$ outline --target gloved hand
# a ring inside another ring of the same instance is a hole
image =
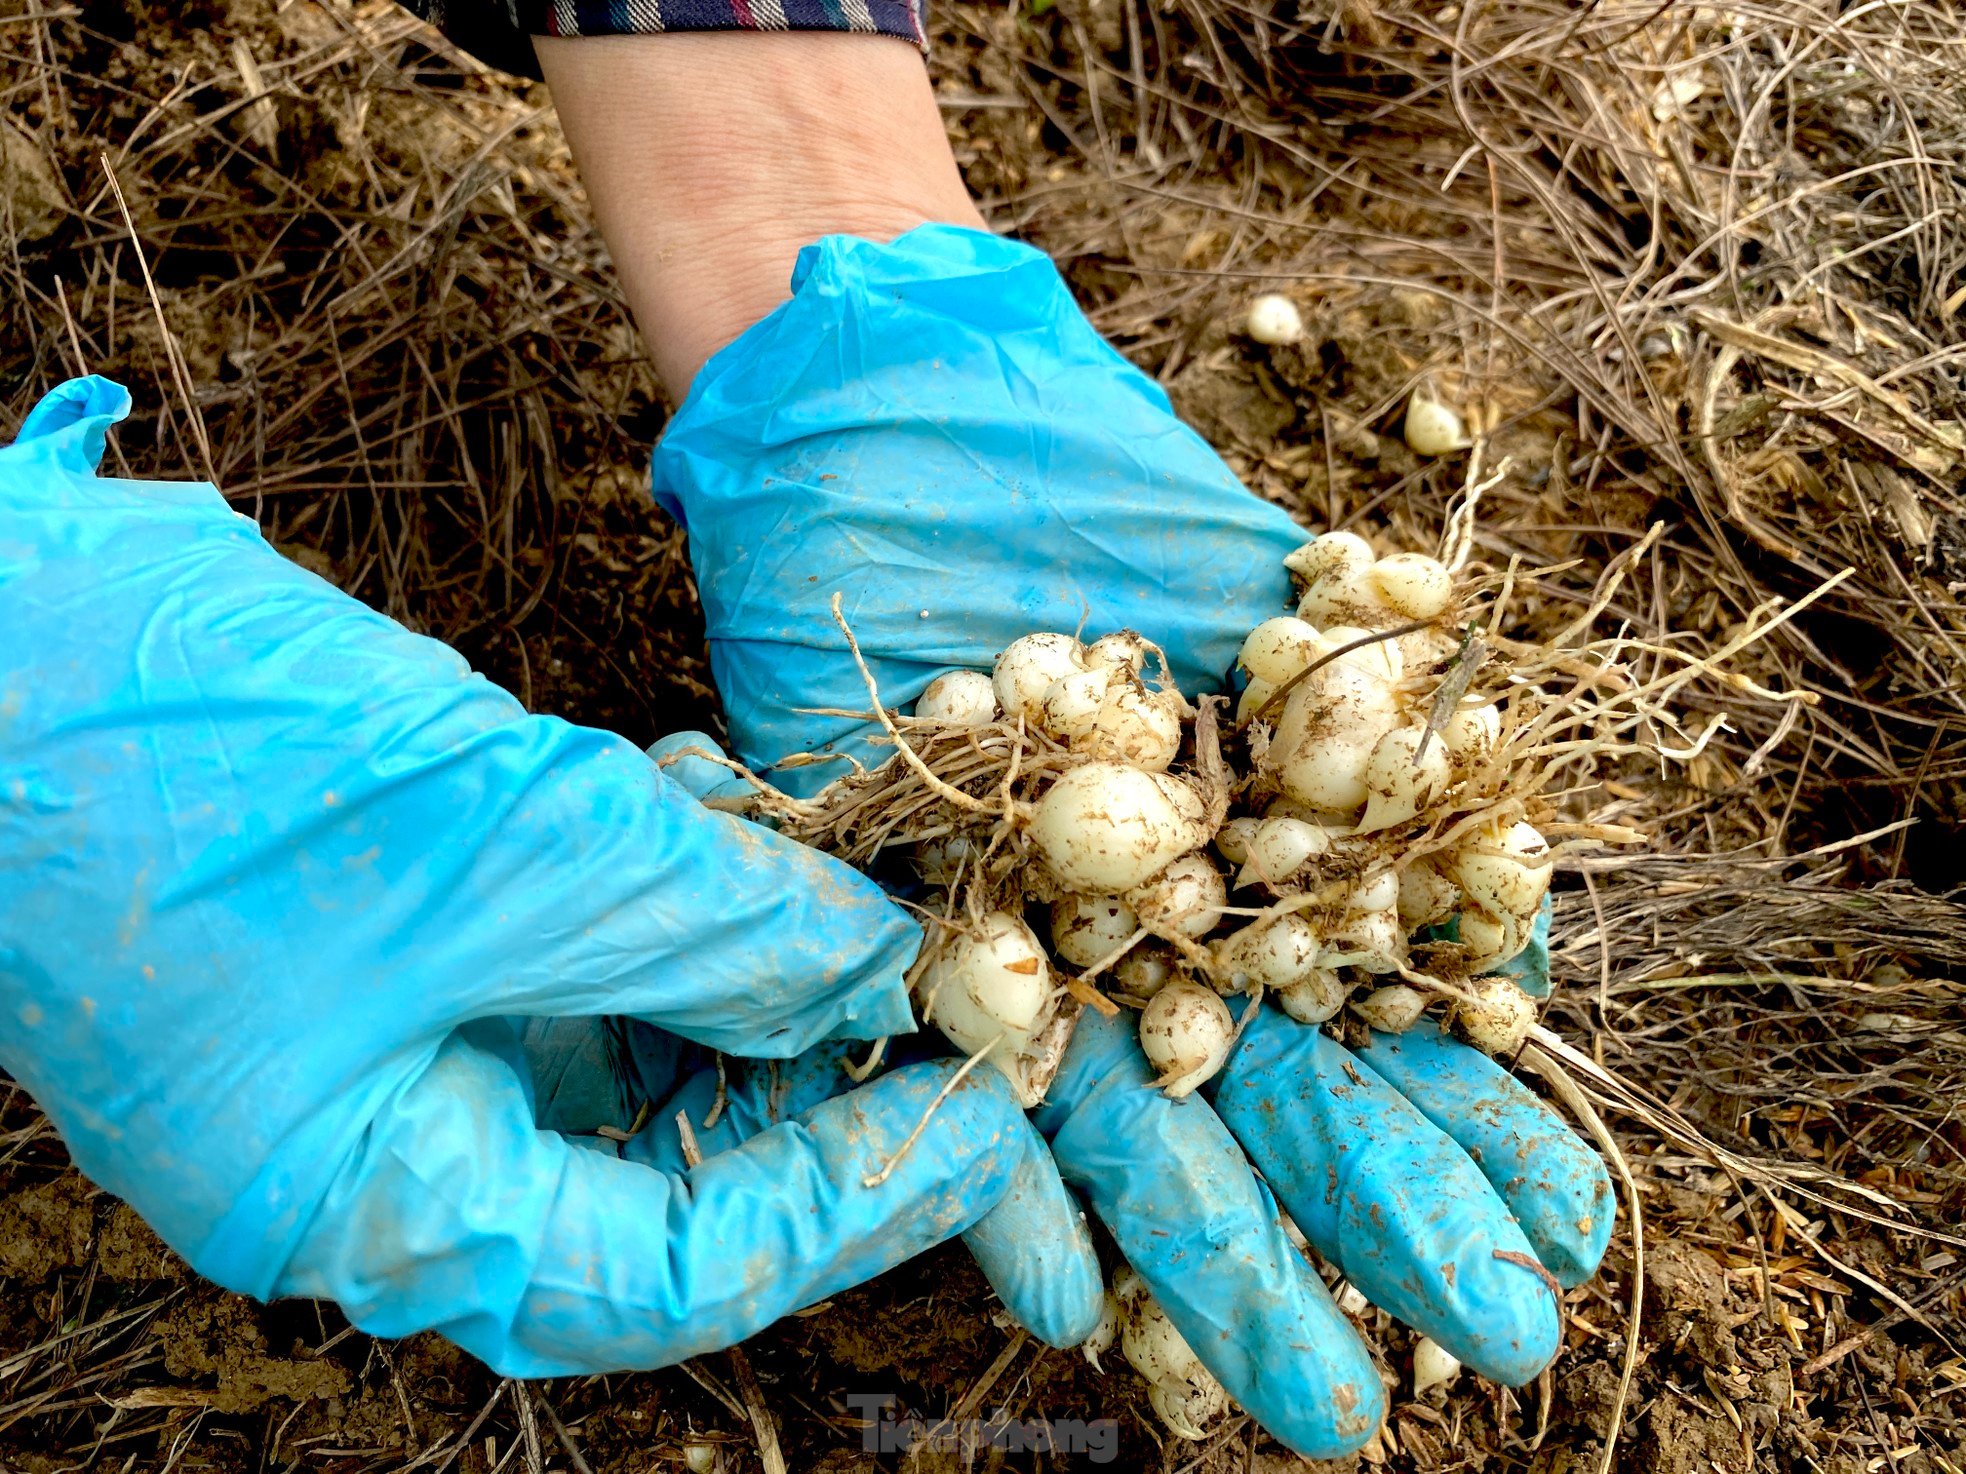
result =
[[[1176,420],[1162,391],[1099,340],[1046,257],[1013,241],[931,225],[888,245],[829,237],[801,255],[792,300],[708,362],[656,450],[654,492],[687,529],[738,755],[756,765],[819,749],[866,754],[867,725],[813,709],[865,710],[866,689],[827,606],[836,591],[888,705],[904,705],[945,669],[985,668],[1008,641],[1035,630],[1139,630],[1163,645],[1185,693],[1221,688],[1246,631],[1288,605],[1283,556],[1306,538],[1287,516],[1248,494],[1204,443]],[[1514,1385],[1532,1379],[1561,1344],[1556,1287],[1593,1273],[1609,1234],[1613,1209],[1603,1165],[1526,1090],[1484,1058],[1425,1029],[1356,1054],[1270,1009],[1249,1030],[1207,1100],[1168,1101],[1151,1089],[1131,1020],[1086,1015],[1039,1119],[1067,1181],[1081,1190],[1182,1332],[1236,1398],[1282,1441],[1308,1456],[1334,1457],[1365,1443],[1385,1413],[1382,1387],[1367,1353],[1280,1225],[1274,1192],[1315,1245],[1374,1301],[1430,1334],[1479,1372]],[[834,775],[825,767],[787,770],[786,785],[808,791]]]
[[[0,1062],[50,1114],[83,1172],[128,1200],[196,1269],[238,1292],[322,1295],[383,1336],[434,1327],[512,1377],[650,1367],[718,1348],[967,1227],[1015,1313],[1061,1344],[1085,1335],[1098,1315],[1097,1262],[1043,1142],[992,1071],[966,1077],[883,1185],[868,1187],[954,1072],[953,1061],[921,1063],[837,1099],[833,1056],[792,1057],[911,1027],[902,975],[920,934],[872,883],[838,863],[701,805],[621,738],[527,714],[442,645],[404,630],[278,556],[209,486],[98,479],[106,432],[130,402],[119,386],[86,378],[45,398],[0,461]],[[748,1109],[743,1076],[698,1168],[540,1129],[565,1080],[533,1081],[526,1041],[551,1018],[637,1018],[643,1092],[660,1097],[713,1049],[780,1060],[826,1084]],[[1063,1275],[1037,1280],[1004,1247],[1030,1233],[1063,1250]]]

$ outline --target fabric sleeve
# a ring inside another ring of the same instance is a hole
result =
[[[493,67],[537,79],[540,73],[531,42],[532,36],[572,37],[728,30],[782,31],[795,30],[863,32],[897,37],[925,49],[926,42],[920,0],[401,0],[405,7],[443,32],[453,43]]]

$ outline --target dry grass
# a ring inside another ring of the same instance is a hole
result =
[[[1256,487],[1315,525],[1384,525],[1411,547],[1437,537],[1459,468],[1413,460],[1393,434],[1407,390],[1423,380],[1477,418],[1515,473],[1486,498],[1482,558],[1556,568],[1521,588],[1523,618],[1561,626],[1652,521],[1666,528],[1606,613],[1637,636],[1717,650],[1763,602],[1854,575],[1759,648],[1757,680],[1823,695],[1818,709],[1691,696],[1686,724],[1729,723],[1680,774],[1632,766],[1603,790],[1657,836],[1656,859],[1574,864],[1559,900],[1555,1031],[1645,1090],[1600,1093],[1646,1209],[1646,1293],[1622,1235],[1605,1276],[1573,1297],[1571,1351],[1524,1400],[1472,1385],[1400,1408],[1374,1459],[1416,1469],[1591,1466],[1609,1429],[1631,1316],[1643,1308],[1621,1458],[1646,1474],[1779,1467],[1954,1474],[1966,1466],[1966,1307],[1953,1233],[1966,1217],[1966,1157],[1957,830],[1966,817],[1961,359],[1966,344],[1966,18],[1952,5],[1775,0],[1723,9],[1622,0],[1435,3],[954,3],[939,8],[936,67],[959,156],[996,222],[1053,250],[1094,315]],[[710,719],[699,623],[680,542],[638,490],[661,409],[541,99],[472,68],[385,5],[237,0],[167,17],[107,1],[2,9],[0,430],[77,367],[113,372],[139,391],[118,468],[175,477],[205,466],[285,549],[362,597],[459,646],[534,706],[645,736]],[[736,1468],[756,1460],[744,1379],[718,1358],[682,1374],[503,1387],[427,1338],[386,1348],[309,1305],[251,1308],[190,1283],[115,1205],[87,1196],[30,1103],[11,1093],[0,1118],[0,1463],[29,1469],[538,1470],[675,1468],[683,1438],[708,1431]],[[1016,1416],[1120,1416],[1125,1466],[1192,1464],[1195,1449],[1156,1450],[1137,1388],[992,1330],[980,1282],[951,1250],[761,1337],[750,1352],[794,1467],[862,1468],[840,1393],[889,1387],[932,1414],[1001,1400]],[[1256,289],[1290,290],[1313,326],[1306,345],[1259,353],[1230,330]],[[1286,1467],[1245,1423],[1200,1454],[1208,1469]],[[106,151],[136,228],[133,246],[97,158]],[[150,316],[140,245],[173,337]]]

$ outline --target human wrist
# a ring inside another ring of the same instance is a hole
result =
[[[927,222],[983,226],[957,171],[920,57],[888,37],[826,32],[749,32],[538,40],[539,54],[624,290],[666,385],[679,400],[705,359],[783,301],[799,249],[827,234],[852,234],[885,241]]]

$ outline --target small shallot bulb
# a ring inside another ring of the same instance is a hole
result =
[[[683,1445],[683,1460],[686,1468],[693,1474],[713,1474],[719,1464],[719,1452],[717,1443],[701,1440],[690,1440]]]
[[[1375,631],[1361,626],[1334,625],[1322,634],[1324,653],[1329,654],[1356,644],[1358,648],[1348,649],[1345,654],[1337,656],[1334,663],[1351,667],[1388,682],[1398,682],[1404,674],[1404,662],[1400,645],[1392,639],[1368,639]]]
[[[1324,968],[1355,966],[1376,974],[1396,972],[1407,959],[1406,934],[1393,909],[1352,913],[1344,918],[1334,935],[1327,940],[1317,959],[1317,966]]]
[[[1493,703],[1480,706],[1458,709],[1442,724],[1439,735],[1451,757],[1465,766],[1481,761],[1493,752],[1500,738],[1501,723],[1499,709]]]
[[[1289,985],[1275,992],[1276,1000],[1284,1012],[1299,1023],[1310,1025],[1320,1024],[1335,1016],[1343,1007],[1350,990],[1335,971],[1317,967],[1304,974]]]
[[[1379,560],[1369,571],[1370,581],[1387,604],[1408,620],[1432,619],[1445,611],[1453,596],[1453,579],[1446,567],[1432,557],[1414,553],[1401,553]]]
[[[1293,343],[1303,335],[1303,321],[1298,308],[1290,299],[1278,294],[1266,294],[1256,298],[1249,306],[1245,321],[1245,331],[1250,338],[1259,344],[1271,346]]]
[[[1422,1337],[1416,1344],[1413,1355],[1413,1392],[1417,1396],[1436,1386],[1448,1385],[1458,1376],[1462,1368],[1461,1362],[1429,1337]]]
[[[1128,630],[1103,636],[1085,647],[1085,661],[1089,667],[1117,670],[1122,669],[1136,676],[1143,670],[1149,651],[1149,643],[1138,633]]]
[[[1397,908],[1400,922],[1411,931],[1441,921],[1453,913],[1461,899],[1460,890],[1425,859],[1411,863],[1399,873]]]
[[[1148,773],[1118,762],[1086,762],[1060,776],[1032,807],[1028,833],[1051,871],[1067,888],[1091,894],[1118,894],[1146,882],[1175,859],[1206,842],[1206,806],[1195,786],[1165,772]]]
[[[1285,568],[1311,586],[1329,579],[1352,582],[1361,577],[1378,558],[1369,542],[1358,534],[1346,531],[1334,531],[1320,535],[1287,555],[1283,560]]]
[[[1321,825],[1291,817],[1265,817],[1257,826],[1248,841],[1247,856],[1236,883],[1239,889],[1259,883],[1275,886],[1285,883],[1309,860],[1327,854],[1331,845],[1330,835]]]
[[[1159,937],[1199,939],[1214,929],[1227,902],[1227,888],[1222,876],[1204,854],[1196,853],[1177,858],[1157,877],[1126,895],[1141,925]]]
[[[1252,677],[1238,699],[1235,716],[1238,723],[1246,723],[1254,719],[1268,704],[1276,689],[1276,684],[1257,677]]]
[[[1123,762],[1150,771],[1162,771],[1172,763],[1180,748],[1182,702],[1177,693],[1169,690],[1149,691],[1129,677],[1127,684],[1110,696],[1085,734],[1072,745],[1100,759]]]
[[[1370,1300],[1351,1282],[1347,1280],[1341,1282],[1335,1297],[1339,1309],[1348,1316],[1356,1317],[1364,1315],[1371,1307]]]
[[[1430,457],[1441,456],[1469,448],[1471,444],[1461,417],[1457,412],[1417,388],[1410,397],[1405,414],[1404,437],[1408,446],[1417,454]]]
[[[917,870],[925,884],[937,886],[952,885],[966,868],[972,872],[981,848],[967,836],[958,834],[923,841],[915,848],[914,859]]]
[[[1175,958],[1171,949],[1158,942],[1148,942],[1136,947],[1127,953],[1111,972],[1118,991],[1142,1002],[1152,1000],[1175,976]]]
[[[1072,743],[1091,729],[1112,692],[1115,674],[1110,668],[1089,668],[1069,671],[1049,684],[1040,699],[1036,724],[1048,734],[1064,742]]]
[[[934,1023],[959,1049],[972,1054],[998,1041],[988,1057],[1007,1076],[1026,1109],[1040,1103],[1047,1080],[1034,1080],[1022,1057],[1056,1012],[1058,999],[1040,942],[1019,917],[1000,911],[986,914],[973,930],[954,936],[924,972],[917,985],[927,1021]]]
[[[1391,686],[1384,680],[1341,662],[1326,667],[1297,686],[1285,701],[1268,755],[1284,795],[1314,808],[1351,813],[1361,808],[1369,797],[1365,774],[1373,751],[1380,739],[1398,723],[1399,714]]]
[[[1368,796],[1358,833],[1375,833],[1412,819],[1444,792],[1451,778],[1451,762],[1443,744],[1420,727],[1408,727],[1388,733],[1373,749],[1363,774]]]
[[[1232,865],[1239,867],[1248,862],[1252,838],[1262,821],[1252,816],[1243,816],[1228,820],[1216,834],[1213,843],[1218,854]]]
[[[978,725],[992,721],[998,712],[994,684],[990,676],[977,671],[959,670],[946,673],[931,681],[916,701],[914,714],[917,718],[963,725]]]
[[[1110,1290],[1103,1296],[1100,1319],[1092,1332],[1079,1347],[1089,1364],[1104,1372],[1100,1357],[1111,1349],[1118,1338],[1120,1319],[1118,1302]]]
[[[1458,1003],[1453,1012],[1453,1023],[1461,1035],[1476,1048],[1492,1056],[1510,1056],[1521,1048],[1536,1020],[1536,1002],[1509,978],[1498,976],[1478,978],[1468,985],[1469,999]]]
[[[1458,915],[1457,929],[1460,942],[1466,950],[1466,967],[1470,973],[1480,973],[1509,960],[1521,951],[1527,940],[1526,930],[1512,919],[1498,918],[1476,909],[1464,909]]]
[[[1238,657],[1239,664],[1254,678],[1276,685],[1294,677],[1323,653],[1322,638],[1318,630],[1304,620],[1289,616],[1280,616],[1265,621],[1255,627],[1245,639]]]
[[[1526,921],[1533,917],[1549,887],[1553,861],[1547,842],[1535,826],[1519,821],[1505,829],[1491,825],[1457,851],[1452,873],[1473,905],[1498,917],[1511,917]]]
[[[1381,1033],[1401,1034],[1413,1027],[1424,1013],[1427,1005],[1426,996],[1407,984],[1393,984],[1378,988],[1352,1004],[1352,1011],[1370,1028]]]
[[[1353,1012],[1363,1019],[1365,1028],[1373,1028],[1382,1034],[1405,1034],[1427,1010],[1427,994],[1402,983],[1390,983],[1381,989],[1373,989],[1353,1004]]]
[[[1129,1363],[1150,1385],[1150,1399],[1161,1420],[1182,1438],[1199,1439],[1206,1435],[1207,1426],[1228,1410],[1228,1398],[1221,1387],[1136,1274],[1127,1267],[1114,1276],[1113,1293],[1119,1305],[1121,1347]]]
[[[1393,911],[1397,908],[1398,878],[1396,873],[1388,868],[1373,873],[1356,884],[1347,898],[1347,908],[1354,911]]]
[[[1214,981],[1221,992],[1245,992],[1257,984],[1279,992],[1316,969],[1322,938],[1313,923],[1299,911],[1272,920],[1255,922],[1211,945],[1214,953]]]
[[[1185,1097],[1215,1075],[1226,1061],[1234,1034],[1234,1020],[1222,998],[1209,989],[1186,981],[1168,984],[1148,1002],[1140,1017],[1139,1034],[1142,1051],[1158,1073],[1157,1085],[1172,1099]]]
[[[997,658],[992,677],[994,694],[1006,717],[1014,722],[1019,715],[1034,725],[1041,721],[1043,696],[1054,681],[1084,666],[1084,651],[1075,637],[1067,634],[1042,632],[1020,637],[1005,648]]]
[[[1111,955],[1139,930],[1139,922],[1132,907],[1118,896],[1069,894],[1054,902],[1051,911],[1051,934],[1054,952],[1066,963],[1084,969]]]

